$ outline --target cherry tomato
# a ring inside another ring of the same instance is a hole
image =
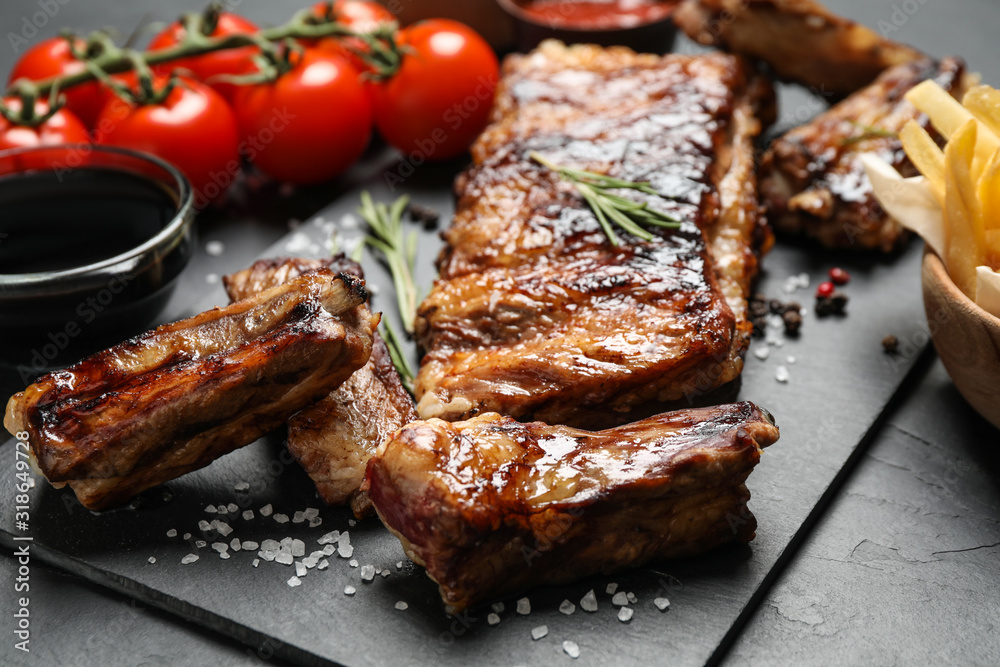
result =
[[[39,125],[30,126],[13,124],[0,115],[0,151],[15,148],[72,143],[89,143],[90,139],[87,129],[75,115],[63,107]],[[16,158],[0,158],[0,173],[48,167],[56,160],[43,159],[21,156]],[[21,98],[13,97],[3,99],[3,104],[12,112],[16,114],[22,110]],[[35,115],[42,116],[50,110],[47,102],[39,100],[35,106]]]
[[[369,141],[372,131],[372,115],[371,102],[360,80],[358,71],[343,57],[306,49],[301,55],[293,56],[294,66],[274,82],[244,86],[236,94],[234,105],[246,156],[264,172],[278,180],[299,184],[320,182],[338,176],[359,158]]]
[[[83,62],[76,59],[71,50],[69,40],[60,36],[44,40],[25,52],[15,65],[10,74],[9,84],[22,77],[36,81],[59,75],[73,75],[86,69]],[[77,116],[87,127],[91,127],[101,107],[102,99],[99,86],[95,81],[75,86],[64,91],[67,108]],[[86,41],[76,37],[74,44],[79,51],[86,49]]]
[[[239,171],[238,136],[234,115],[226,101],[207,85],[181,77],[162,103],[136,105],[118,98],[108,101],[99,115],[97,123],[101,131],[96,138],[99,143],[129,148],[154,154],[178,167],[187,177],[195,191],[195,204],[200,205],[217,198],[223,193]],[[158,89],[165,85],[167,77],[157,76],[153,84]]]
[[[334,2],[320,2],[315,4],[312,9],[317,16],[327,16],[330,10],[336,21],[357,32],[373,32],[380,24],[396,21],[395,16],[387,9],[378,3],[365,0],[338,0]],[[332,36],[309,41],[303,40],[304,44],[311,46],[321,51],[346,57],[358,70],[363,72],[369,69],[363,59],[358,55],[357,51],[366,51],[366,45],[362,40],[351,37]]]
[[[213,52],[193,57],[180,59],[157,65],[153,70],[159,73],[166,74],[178,69],[188,70],[195,78],[208,84],[227,99],[231,99],[237,88],[234,84],[209,80],[215,75],[236,75],[244,73],[252,68],[252,59],[258,50],[255,46],[244,47]],[[220,12],[214,29],[209,36],[216,37],[234,34],[252,34],[258,31],[257,25],[238,15],[227,12]],[[171,24],[152,39],[148,48],[152,50],[164,49],[175,45],[185,38],[186,28],[178,21]]]
[[[488,44],[470,28],[460,23],[445,19],[433,19],[416,23],[400,32],[400,42],[412,51],[403,55],[402,65],[395,75],[376,86],[374,94],[376,126],[384,138],[394,146],[408,153],[418,153],[425,159],[434,160],[452,157],[465,151],[486,125],[499,75],[497,58]]]

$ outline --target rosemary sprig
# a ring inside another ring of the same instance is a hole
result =
[[[593,172],[557,165],[534,150],[528,154],[530,159],[555,172],[563,179],[572,183],[591,209],[612,245],[619,246],[621,242],[613,229],[612,224],[645,241],[652,241],[654,236],[639,225],[650,225],[658,227],[678,228],[681,221],[649,206],[647,202],[635,202],[611,191],[617,189],[630,189],[649,194],[661,196],[649,183],[624,180]]]
[[[401,381],[405,389],[412,394],[414,393],[413,382],[415,374],[407,358],[400,341],[391,325],[387,319],[383,318],[382,322],[383,328],[383,338],[385,341],[392,361],[396,369],[400,376]]]
[[[842,146],[849,146],[869,139],[878,138],[898,138],[898,133],[867,125],[853,121],[848,122],[862,130],[861,134],[843,139],[841,143]]]
[[[398,308],[406,333],[412,335],[417,303],[417,289],[413,275],[417,241],[416,230],[407,235],[403,231],[402,216],[408,204],[408,197],[404,196],[397,199],[390,207],[383,203],[374,203],[369,192],[365,191],[361,193],[361,205],[358,211],[372,232],[365,237],[365,244],[381,252],[383,260],[388,267],[393,279]]]

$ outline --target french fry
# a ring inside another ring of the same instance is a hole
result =
[[[985,264],[995,271],[1000,271],[1000,230],[992,229],[985,232],[984,236],[985,246],[984,258]]]
[[[988,86],[978,86],[969,90],[963,100],[963,106],[982,123],[989,128],[994,135],[1000,135],[1000,91]]]
[[[944,173],[945,161],[944,153],[925,130],[915,121],[911,120],[900,130],[900,140],[910,160],[927,179],[935,196],[942,205],[944,201],[945,185]]]
[[[978,184],[978,197],[983,213],[985,230],[1000,230],[1000,151],[997,151],[991,160],[989,165],[980,178]]]
[[[971,118],[953,133],[945,149],[945,203],[943,212],[948,226],[947,247],[945,262],[952,280],[969,297],[974,300],[976,293],[976,267],[981,264],[985,240],[981,209],[977,199],[978,191],[972,171],[973,163],[976,154],[979,122]]]

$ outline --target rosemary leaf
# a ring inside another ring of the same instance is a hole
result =
[[[402,216],[408,204],[408,197],[400,197],[390,207],[383,203],[375,203],[368,191],[361,193],[361,205],[357,211],[368,225],[371,233],[365,237],[365,244],[381,253],[382,259],[389,269],[393,280],[399,313],[407,333],[412,335],[417,303],[417,290],[413,275],[416,250],[416,232],[405,234],[402,220]]]
[[[848,122],[862,130],[861,134],[843,139],[841,143],[842,146],[848,146],[865,141],[869,139],[878,138],[898,138],[898,133],[867,125],[853,121]]]
[[[653,195],[662,196],[647,182],[629,181],[594,172],[558,165],[533,150],[529,155],[530,159],[555,172],[563,179],[573,184],[575,188],[591,209],[610,242],[615,247],[622,243],[613,229],[613,225],[645,241],[652,241],[654,236],[640,225],[674,228],[679,227],[680,221],[658,210],[649,207],[648,203],[631,200],[611,191],[617,189],[629,189]]]
[[[390,354],[391,359],[400,376],[401,381],[405,389],[412,394],[414,393],[413,382],[415,375],[398,338],[388,319],[383,318],[382,322],[383,336]]]

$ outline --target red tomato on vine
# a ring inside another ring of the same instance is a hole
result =
[[[63,37],[56,37],[44,40],[25,52],[11,70],[8,83],[12,83],[22,77],[34,81],[46,79],[54,76],[73,75],[85,70],[87,66],[74,55],[68,39]],[[104,100],[97,82],[91,82],[78,85],[64,91],[66,106],[87,127],[91,128]],[[80,53],[88,47],[84,39],[76,38],[73,44]]]
[[[374,94],[376,127],[387,141],[404,152],[415,153],[428,160],[446,159],[465,152],[487,123],[499,74],[498,60],[491,47],[472,29],[458,22],[444,19],[433,19],[419,22],[400,31],[399,42],[405,48],[398,71],[375,87]]]
[[[9,149],[72,143],[90,143],[90,137],[87,129],[76,116],[65,108],[61,108],[42,122],[32,125],[14,123],[0,115],[0,151]],[[52,161],[43,156],[23,156],[15,158],[0,158],[0,171],[5,172],[44,168],[51,166]],[[22,109],[22,101],[19,97],[4,98],[2,102],[11,115],[18,116]],[[48,114],[49,106],[47,102],[40,100],[36,102],[34,112],[36,117],[41,118]]]
[[[248,158],[261,170],[275,179],[296,184],[306,184],[324,181],[339,175],[360,157],[368,143],[372,132],[372,116],[371,103],[356,69],[343,57],[308,49],[300,54],[291,54],[292,67],[272,82],[241,86],[234,99],[234,107]]]

